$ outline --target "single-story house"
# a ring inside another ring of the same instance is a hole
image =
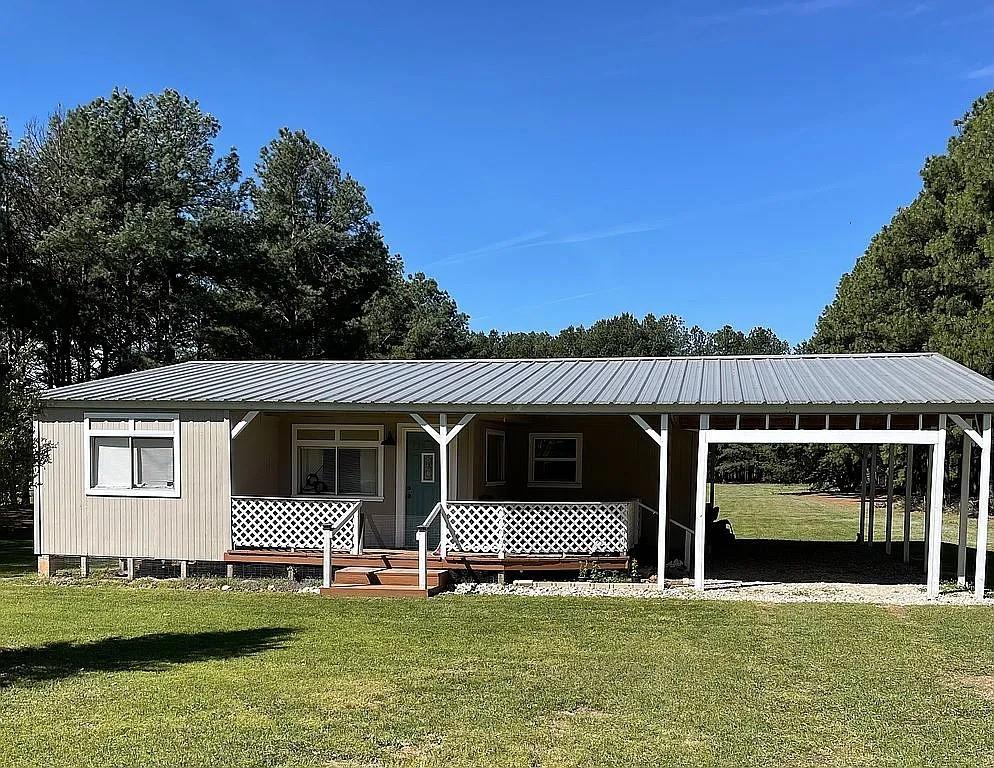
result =
[[[708,446],[724,443],[830,443],[905,446],[930,452],[927,584],[930,595],[939,592],[943,479],[947,426],[961,427],[967,449],[976,442],[981,454],[980,519],[975,575],[976,595],[983,596],[989,499],[994,382],[936,353],[734,357],[521,360],[195,361],[48,390],[36,434],[54,445],[51,460],[38,471],[35,511],[35,548],[42,571],[52,556],[169,560],[190,561],[323,563],[328,584],[334,565],[418,570],[421,589],[439,572],[461,568],[503,570],[568,569],[590,561],[622,567],[639,544],[651,546],[659,573],[672,556],[691,564],[695,587],[704,589]],[[872,537],[872,504],[858,535]],[[371,584],[373,569],[367,567],[357,580]]]

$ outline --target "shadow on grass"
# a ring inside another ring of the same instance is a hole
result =
[[[252,655],[280,647],[296,630],[283,627],[263,627],[250,629],[208,632],[147,634],[134,637],[110,637],[86,643],[55,642],[37,646],[9,649],[0,648],[0,689],[18,682],[59,680],[91,672],[158,671],[172,665]]]

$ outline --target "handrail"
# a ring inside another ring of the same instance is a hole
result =
[[[695,530],[671,518],[666,518],[668,523],[684,531],[684,563],[685,567],[690,568],[694,552],[694,539],[696,534]],[[658,516],[658,511],[638,500],[638,504],[640,508]]]
[[[428,553],[427,548],[428,528],[440,514],[443,514],[443,506],[441,502],[438,502],[423,522],[417,528],[416,533],[416,537],[418,545],[418,585],[420,590],[427,590],[427,557]]]
[[[351,550],[351,555],[362,555],[364,546],[364,514],[362,510],[362,500],[353,500],[352,503],[337,522],[327,522],[323,524],[323,585],[326,589],[331,587],[333,566],[332,557],[332,542],[336,534],[349,522],[354,520],[353,539]]]

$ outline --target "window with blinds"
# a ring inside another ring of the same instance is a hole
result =
[[[88,470],[87,494],[92,495],[124,495],[178,497],[179,414],[131,414],[101,413],[84,415],[85,453]]]
[[[294,495],[334,496],[377,499],[383,497],[382,462],[382,426],[337,425],[293,425]]]

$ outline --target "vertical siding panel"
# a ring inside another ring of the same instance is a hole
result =
[[[42,473],[40,543],[43,554],[87,554],[99,556],[213,560],[221,558],[230,541],[230,519],[228,449],[228,430],[225,413],[217,410],[181,412],[180,499],[162,499],[139,497],[93,497],[85,495],[86,469],[84,465],[82,409],[52,409],[42,415],[38,433],[55,444],[52,459]]]

